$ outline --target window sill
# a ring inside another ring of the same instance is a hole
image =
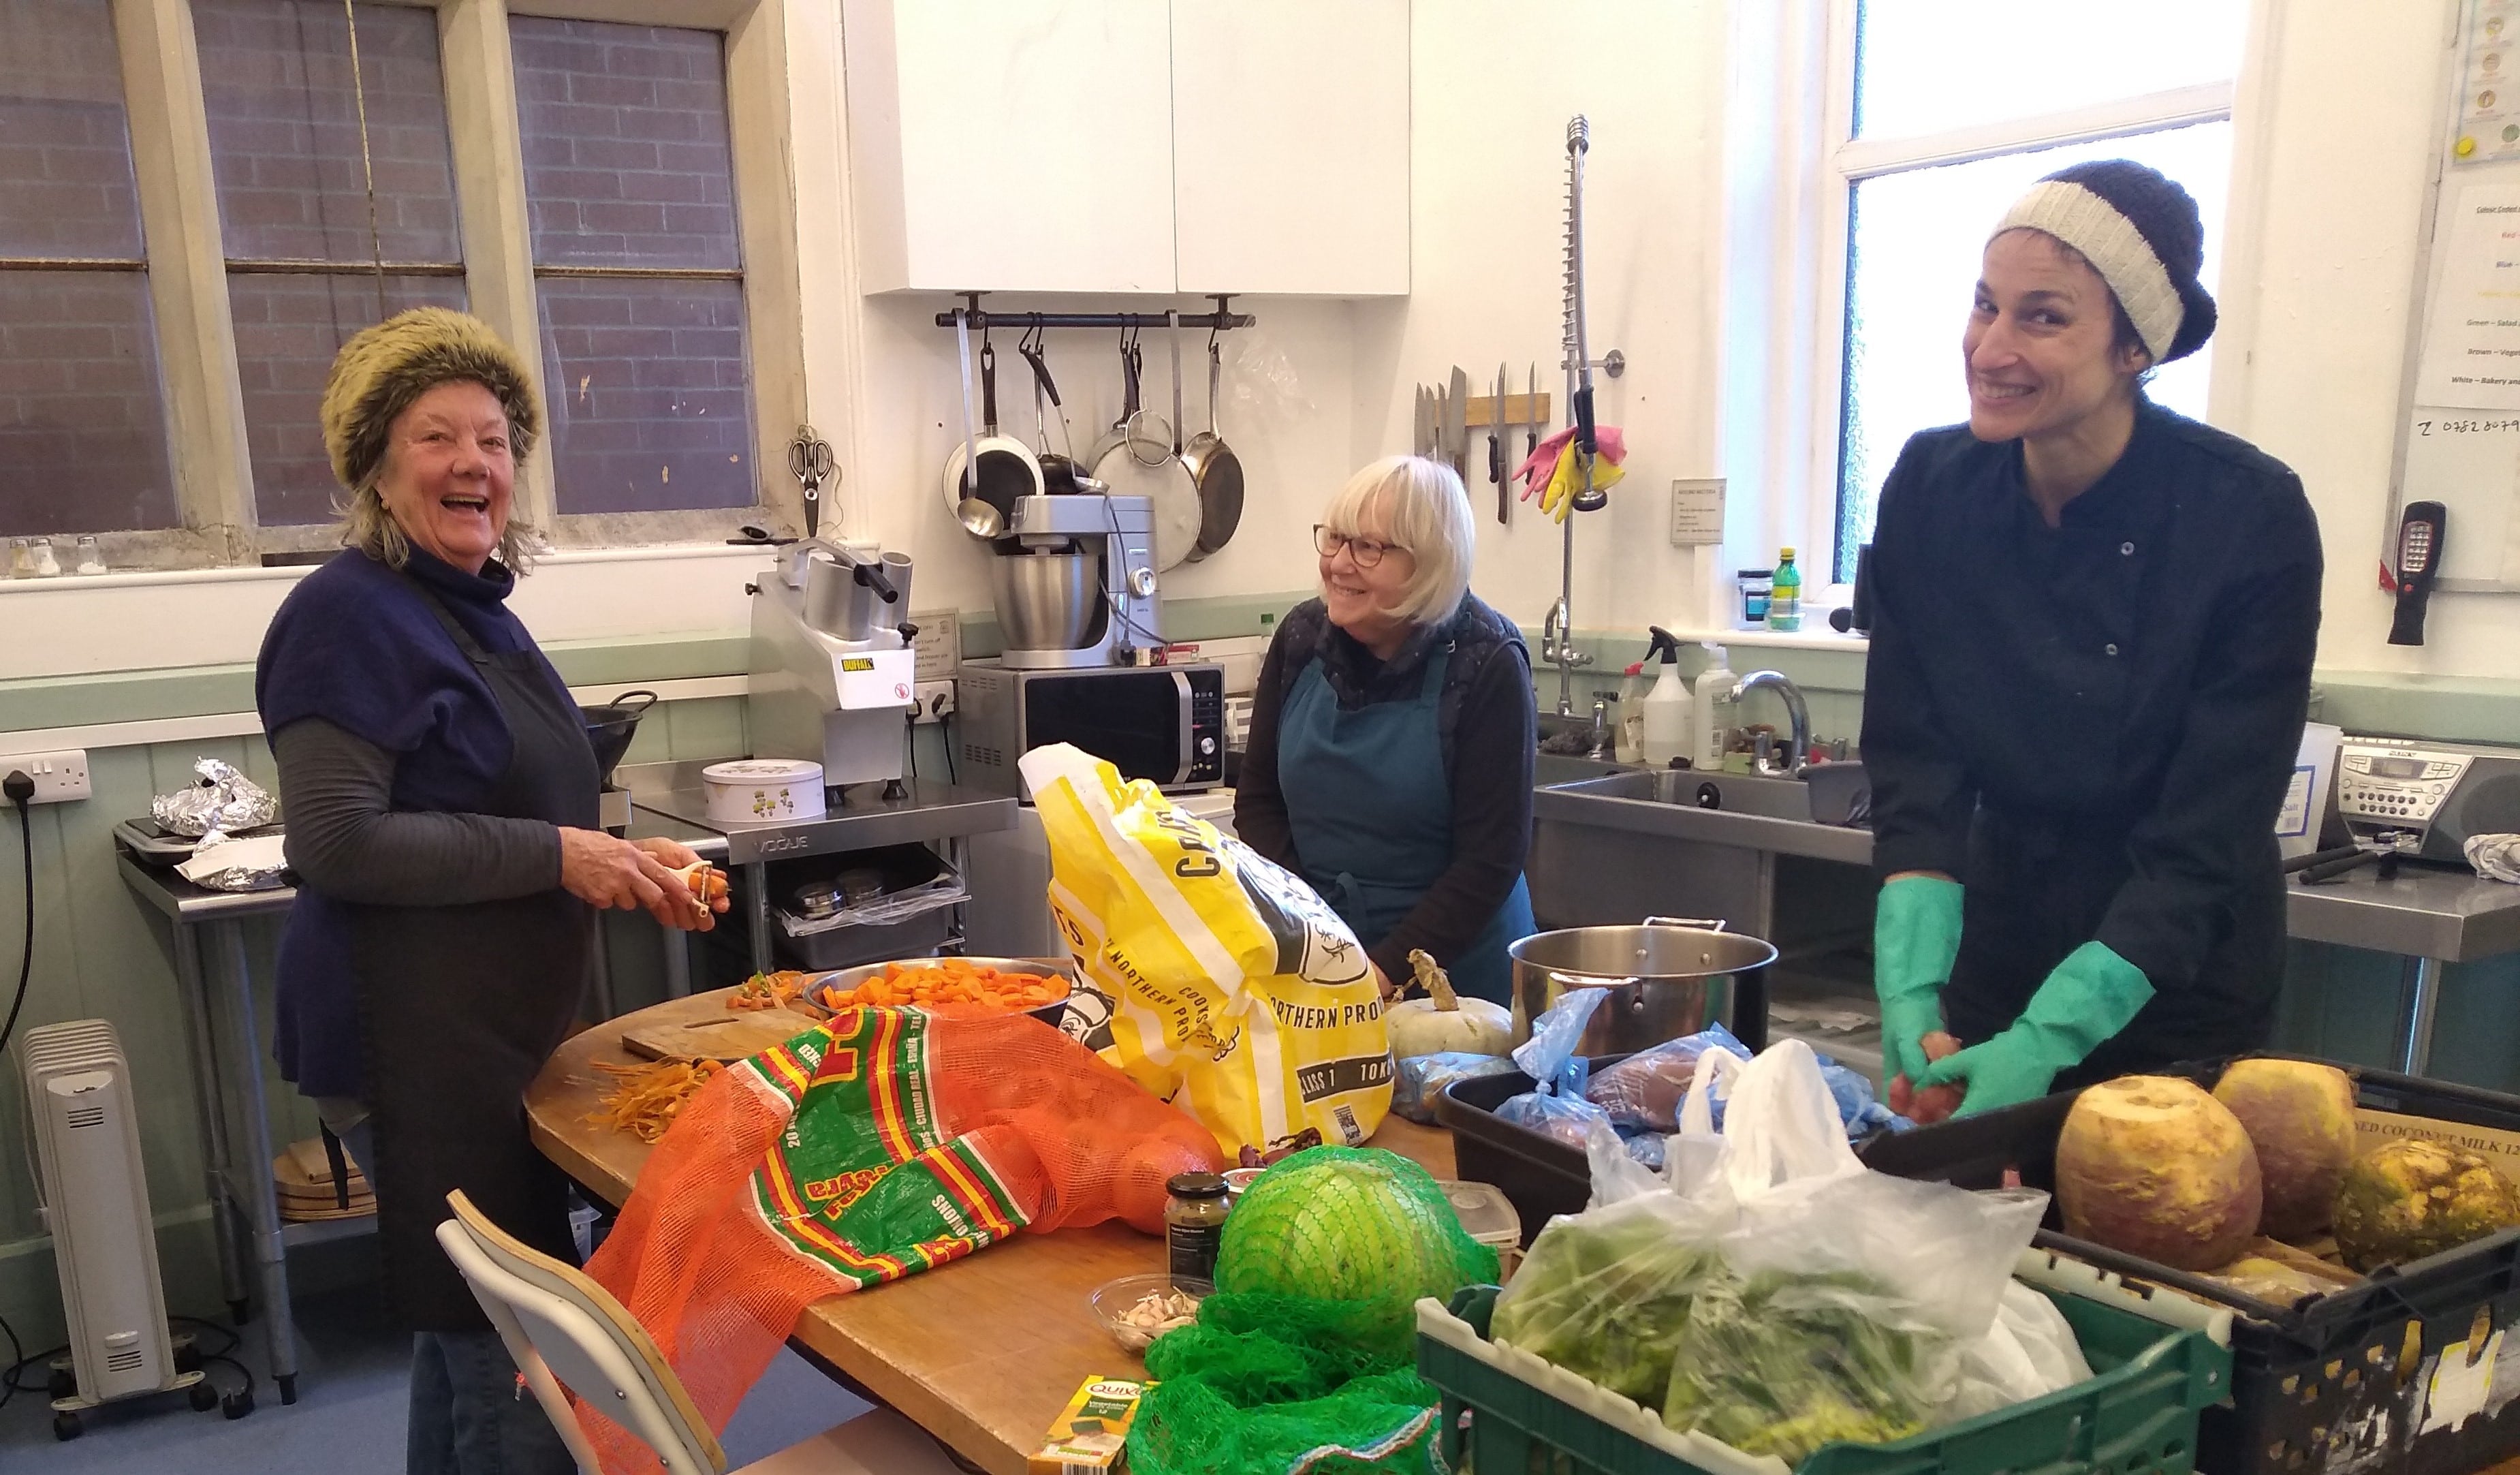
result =
[[[1838,632],[1825,625],[1825,610],[1818,615],[1819,629],[1810,628],[1814,617],[1806,616],[1806,628],[1789,632],[1746,628],[1688,629],[1675,628],[1670,631],[1684,644],[1712,643],[1732,648],[1750,647],[1855,653],[1868,652],[1868,637]]]
[[[294,565],[280,567],[246,566],[172,570],[144,570],[90,576],[64,575],[47,577],[0,577],[0,598],[11,594],[128,588],[167,588],[194,585],[296,580],[318,565]],[[588,549],[553,549],[536,559],[537,568],[547,568],[707,559],[758,560],[770,548],[766,545],[697,542]]]

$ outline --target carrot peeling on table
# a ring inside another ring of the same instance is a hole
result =
[[[802,998],[807,981],[817,975],[797,970],[782,970],[776,972],[752,975],[727,996],[726,1007],[731,1010],[766,1010],[783,1008]]]
[[[659,1140],[680,1109],[725,1067],[718,1061],[684,1057],[669,1057],[637,1065],[617,1065],[602,1061],[594,1062],[595,1068],[620,1083],[599,1099],[602,1110],[587,1115],[586,1122],[632,1133],[651,1145]]]

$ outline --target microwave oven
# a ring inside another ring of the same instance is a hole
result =
[[[1223,784],[1226,742],[1224,668],[1218,665],[1015,669],[985,663],[967,663],[957,674],[959,781],[971,787],[1025,797],[1016,762],[1033,748],[1066,742],[1113,764],[1124,779],[1146,779],[1172,793],[1209,789]]]

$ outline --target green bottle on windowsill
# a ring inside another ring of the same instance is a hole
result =
[[[1795,548],[1780,548],[1778,565],[1773,576],[1773,589],[1768,612],[1768,628],[1777,631],[1794,631],[1800,628],[1800,596],[1802,577],[1795,563]]]

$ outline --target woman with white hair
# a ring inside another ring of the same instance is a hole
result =
[[[1535,930],[1522,869],[1531,835],[1536,714],[1527,649],[1515,625],[1468,592],[1475,526],[1465,490],[1453,469],[1424,457],[1387,456],[1352,476],[1314,529],[1322,595],[1297,606],[1281,624],[1258,677],[1246,754],[1237,788],[1235,825],[1245,844],[1307,880],[1354,929],[1385,985],[1408,976],[1411,950],[1428,951],[1463,992],[1504,1003],[1510,996],[1507,946]]]

